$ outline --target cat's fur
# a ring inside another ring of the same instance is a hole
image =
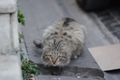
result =
[[[43,63],[43,64],[53,66],[64,66],[70,63],[71,59],[72,58],[76,58],[81,54],[83,47],[85,39],[85,29],[84,31],[85,27],[82,25],[81,25],[74,20],[75,19],[69,18],[64,18],[60,20],[59,20],[55,23],[47,28],[44,33],[43,35],[43,39],[42,43],[43,44],[39,43],[34,42],[34,43],[36,46],[37,47],[42,48],[42,54],[41,59]]]

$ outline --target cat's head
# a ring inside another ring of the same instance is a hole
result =
[[[68,51],[68,45],[65,45],[67,44],[63,41],[58,39],[54,40],[50,40],[43,44],[45,46],[43,46],[41,59],[43,63],[43,64],[53,66],[64,66],[70,63],[71,53],[69,49]]]
[[[64,66],[70,63],[71,57],[71,51],[69,47],[68,48],[69,44],[65,41],[61,39],[57,38],[55,39],[48,40],[44,40],[44,42],[40,43],[35,41],[33,42],[37,48],[40,48],[42,52],[41,59],[41,60],[44,65],[53,66]]]

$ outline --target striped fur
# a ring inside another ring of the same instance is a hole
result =
[[[42,40],[43,47],[41,59],[43,63],[43,64],[47,65],[56,66],[64,66],[70,63],[72,57],[73,58],[77,58],[80,54],[83,48],[84,43],[85,39],[85,27],[82,25],[81,25],[74,20],[75,19],[69,18],[64,18],[60,20],[59,20],[51,26],[48,27],[45,31],[43,35],[43,42]]]

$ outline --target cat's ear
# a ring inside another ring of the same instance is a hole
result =
[[[43,47],[43,46],[42,42],[38,41],[40,42],[34,40],[33,43],[35,46],[36,47],[42,49]]]

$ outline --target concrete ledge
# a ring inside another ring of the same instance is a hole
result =
[[[0,0],[0,13],[12,13],[16,11],[17,9],[17,0]]]
[[[45,76],[43,75],[41,75],[37,77],[36,80],[104,80],[104,79],[99,77],[97,78],[86,78],[74,77],[62,76],[53,76],[49,75]]]
[[[17,55],[0,55],[0,80],[22,80],[21,72],[20,63],[20,57]]]
[[[10,32],[11,34],[10,27],[11,27],[10,22],[10,15],[8,14],[0,14],[0,45],[1,43],[0,48],[0,52],[4,52],[5,53],[7,49],[11,49],[12,47],[11,43],[11,39]]]
[[[7,14],[1,14],[0,12],[0,45],[1,43],[0,47],[0,51],[7,54],[9,53],[6,53],[6,50],[15,50],[13,49],[18,50],[19,50],[19,46],[18,35],[18,27],[17,16],[17,12],[13,13],[11,15],[6,13]]]
[[[19,34],[18,29],[18,23],[17,16],[17,12],[14,12],[14,13],[10,15],[10,21],[11,29],[10,27],[11,31],[11,37],[12,41],[11,39],[12,47],[13,49],[18,50],[19,50],[19,42],[18,38],[19,40],[18,32]]]

